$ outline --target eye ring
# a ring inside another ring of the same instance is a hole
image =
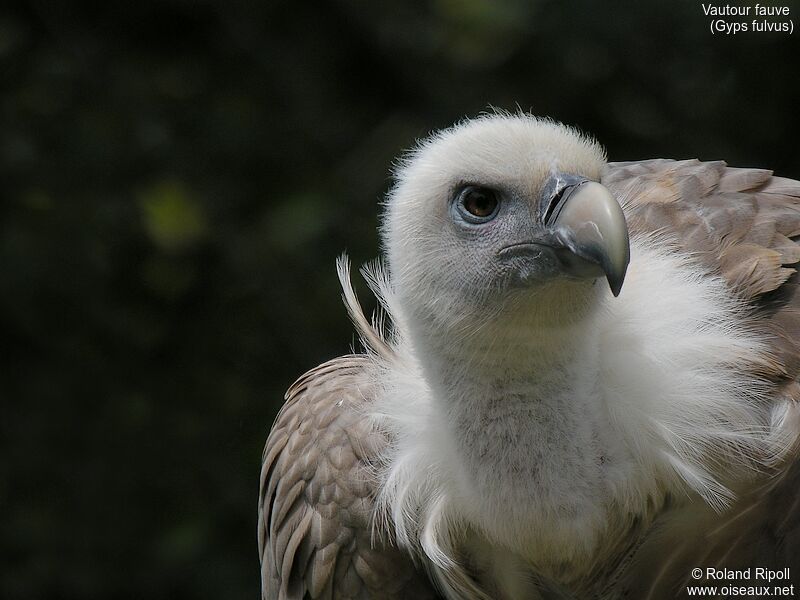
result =
[[[481,224],[486,223],[494,219],[499,211],[500,205],[500,196],[498,192],[490,188],[473,185],[467,185],[460,190],[456,195],[454,204],[460,216],[466,221],[473,224]]]

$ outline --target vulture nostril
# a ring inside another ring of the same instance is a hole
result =
[[[556,213],[556,209],[561,204],[568,186],[564,186],[557,191],[550,201],[543,219],[545,224],[548,225],[555,219],[554,213]]]

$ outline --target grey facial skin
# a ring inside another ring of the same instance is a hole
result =
[[[556,277],[585,278],[605,277],[614,296],[619,295],[630,258],[628,231],[623,212],[615,198],[604,186],[577,175],[556,173],[549,178],[543,187],[537,202],[532,203],[522,194],[507,190],[496,190],[500,206],[489,220],[477,222],[458,205],[459,195],[455,195],[451,212],[454,221],[466,236],[474,237],[476,242],[490,246],[486,250],[494,253],[493,269],[496,283],[503,288],[535,285]]]

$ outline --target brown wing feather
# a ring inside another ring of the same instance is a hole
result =
[[[602,181],[621,198],[632,233],[664,230],[678,235],[674,242],[683,250],[696,256],[710,271],[723,277],[734,291],[753,306],[752,326],[761,330],[770,342],[774,361],[766,375],[776,382],[776,400],[800,401],[800,282],[795,270],[800,259],[800,247],[794,238],[800,234],[800,182],[773,176],[770,170],[729,168],[722,162],[652,160],[639,162],[609,164]],[[722,516],[699,504],[694,515],[682,513],[677,524],[667,512],[628,570],[628,590],[634,597],[647,598],[684,597],[686,585],[706,583],[690,579],[691,568],[722,567],[737,569],[760,566],[776,569],[790,567],[796,584],[800,581],[800,464],[796,450],[770,475],[739,491],[739,502]],[[749,582],[727,582],[746,586]],[[655,563],[662,567],[653,572]],[[754,580],[750,585],[764,584]]]
[[[285,404],[278,415],[265,447],[261,472],[258,525],[262,580],[262,596],[265,600],[438,598],[425,574],[417,570],[408,555],[374,537],[371,529],[374,489],[370,466],[386,440],[369,426],[362,410],[372,391],[372,384],[364,375],[365,356],[348,355],[325,363],[303,375],[287,391]]]
[[[694,254],[725,278],[738,293],[750,301],[777,289],[795,272],[791,266],[800,260],[800,247],[789,238],[800,234],[800,182],[772,176],[771,170],[728,168],[724,162],[674,161],[660,159],[634,163],[609,163],[602,182],[618,194],[624,205],[631,229],[637,231],[652,231],[666,229],[680,234],[676,241],[685,250]]]

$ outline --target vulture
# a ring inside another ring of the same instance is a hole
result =
[[[800,261],[800,183],[761,169],[728,167],[723,161],[667,160],[608,162],[602,145],[574,128],[527,114],[491,113],[430,135],[398,162],[381,221],[383,259],[361,270],[380,307],[373,318],[366,317],[351,286],[347,258],[337,263],[345,304],[364,348],[315,367],[291,385],[266,442],[260,476],[258,539],[264,600],[353,599],[640,599],[685,597],[694,585],[721,586],[707,597],[747,588],[753,596],[776,584],[800,586],[800,297],[795,267]]]

